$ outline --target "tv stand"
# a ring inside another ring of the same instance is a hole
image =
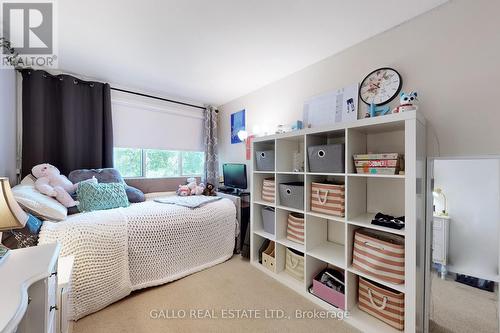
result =
[[[222,192],[226,194],[232,194],[230,195],[240,196],[245,193],[242,189],[229,187],[221,187],[220,189],[219,187],[219,192]]]

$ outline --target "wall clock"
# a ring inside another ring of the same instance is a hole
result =
[[[394,99],[399,93],[402,87],[402,79],[399,73],[395,70],[391,68],[381,68],[376,70],[375,70],[366,76],[360,84],[359,95],[363,102],[369,105],[373,103],[377,106],[388,103]]]

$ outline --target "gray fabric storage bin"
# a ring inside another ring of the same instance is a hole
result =
[[[280,205],[301,210],[305,209],[304,208],[304,182],[291,182],[287,183],[280,183],[279,185]]]
[[[274,150],[261,150],[259,151],[255,151],[256,159],[256,170],[259,171],[274,171],[275,167],[275,154]]]
[[[271,207],[266,206],[261,209],[262,221],[264,230],[269,233],[274,235],[275,233],[275,209]]]
[[[345,173],[345,144],[341,143],[342,144],[333,144],[312,146],[308,147],[308,155],[309,171],[312,172],[339,173]]]

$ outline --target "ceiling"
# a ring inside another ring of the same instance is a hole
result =
[[[59,66],[62,70],[110,82],[114,85],[170,97],[176,97],[196,102],[220,105],[246,94],[406,21],[441,4],[447,0],[349,0],[165,0],[161,1],[147,0],[136,1],[128,0],[58,0],[58,20]]]

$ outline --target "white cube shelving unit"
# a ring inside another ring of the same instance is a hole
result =
[[[254,158],[252,174],[251,237],[251,264],[327,310],[340,311],[335,307],[307,292],[314,276],[328,265],[343,269],[346,279],[346,307],[350,314],[346,322],[365,332],[399,332],[383,322],[359,310],[357,306],[358,276],[367,278],[405,294],[405,332],[421,331],[423,322],[423,307],[425,212],[425,178],[426,152],[425,119],[415,111],[359,120],[352,122],[332,125],[324,128],[311,128],[289,133],[273,135],[254,139],[253,150],[275,149],[275,171],[257,171]],[[352,267],[353,238],[355,230],[362,227],[375,229],[405,237],[405,283],[400,285],[385,282],[358,271]],[[344,183],[346,188],[346,217],[337,217],[310,211],[310,182],[326,179]],[[356,174],[352,156],[359,153],[382,153],[397,152],[405,155],[405,175],[388,175]],[[345,173],[317,173],[309,172],[307,157],[307,146],[329,143],[345,143]],[[304,181],[304,211],[282,206],[279,199],[279,182]],[[297,281],[285,272],[285,253],[287,246],[303,253],[305,260],[305,281]],[[305,245],[286,240],[287,215],[291,212],[303,213],[305,217]],[[276,272],[271,272],[258,262],[258,251],[265,239],[276,241]],[[371,220],[378,211],[397,216],[405,216],[406,226],[401,230],[372,225]],[[260,210],[267,205],[276,208],[275,234],[264,232]],[[275,203],[261,201],[262,180],[273,176],[276,181]],[[297,151],[303,152],[305,172],[293,172],[293,154]]]

